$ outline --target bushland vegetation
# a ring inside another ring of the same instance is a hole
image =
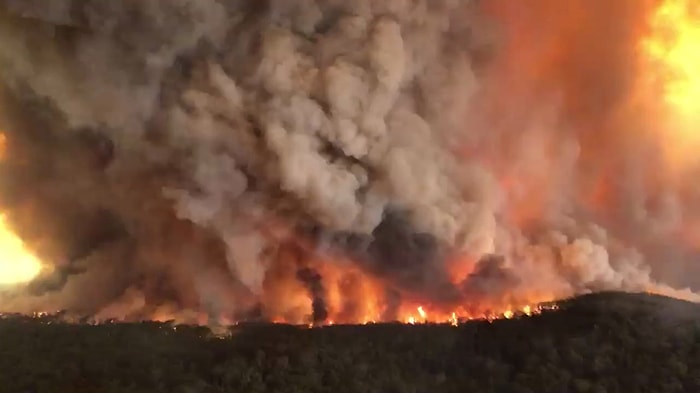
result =
[[[470,392],[563,393],[700,392],[700,306],[657,296],[633,294],[606,293],[580,297],[562,302],[559,309],[536,316],[494,321],[474,321],[457,326],[387,324],[314,328],[257,324],[232,327],[227,335],[214,335],[208,328],[158,323],[69,324],[51,316],[40,318],[5,316],[0,319],[0,393],[88,393],[186,393],[278,393],[405,393]]]

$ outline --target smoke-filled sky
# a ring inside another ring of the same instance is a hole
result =
[[[189,0],[55,1],[3,0],[0,15],[0,79],[4,87],[0,107],[7,144],[0,168],[0,210],[47,267],[33,283],[5,291],[0,307],[10,311],[67,310],[100,318],[261,318],[294,322],[356,322],[401,319],[420,305],[436,315],[475,314],[598,290],[652,291],[696,299],[700,214],[693,137],[698,118],[681,118],[666,86],[687,76],[669,75],[663,44],[674,44],[675,37],[653,42],[660,0],[539,0],[524,2],[501,0]]]

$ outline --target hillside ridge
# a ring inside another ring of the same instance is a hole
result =
[[[621,392],[700,392],[700,305],[654,295],[610,293],[597,293],[558,302],[560,309],[535,316],[493,321],[472,321],[459,326],[386,324],[355,326],[331,326],[313,329],[287,325],[243,324],[232,328],[226,337],[214,335],[207,327],[183,326],[154,322],[93,325],[68,324],[49,319],[7,316],[0,321],[0,385],[3,393],[26,392],[265,392],[455,392],[468,391],[491,392]]]

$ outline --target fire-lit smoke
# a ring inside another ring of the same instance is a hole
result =
[[[0,216],[0,286],[27,282],[35,278],[40,272],[42,267],[41,263],[24,245],[22,241],[7,225],[5,217]]]
[[[700,147],[700,4],[691,0],[667,0],[659,5],[653,12],[650,22],[650,32],[641,42],[647,72],[645,93],[654,92],[663,98],[659,111],[666,132],[665,139],[666,153],[672,164],[686,168],[689,163],[696,166],[699,161],[696,153]]]
[[[12,229],[8,224],[7,219],[4,215],[0,214],[0,289],[12,285],[22,284],[30,281],[37,277],[42,269],[42,263],[25,245],[21,239]],[[0,132],[0,163],[4,160],[6,154],[7,140],[4,134]]]
[[[537,313],[536,303],[597,290],[651,291],[694,299],[700,236],[700,189],[695,184],[695,162],[667,160],[673,120],[684,123],[683,135],[693,135],[692,109],[683,106],[698,80],[694,75],[659,75],[660,69],[695,71],[693,54],[681,54],[697,44],[697,14],[677,1],[538,0],[518,3],[506,0],[271,0],[5,1],[0,23],[0,75],[6,90],[7,153],[1,169],[0,211],[10,211],[13,227],[52,270],[0,298],[0,309],[25,312],[63,309],[102,319],[179,319],[203,323],[253,318],[300,323],[352,323],[394,320],[455,322],[458,318]],[[665,35],[662,18],[682,18],[673,36]]]

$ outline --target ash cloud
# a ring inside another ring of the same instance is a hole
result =
[[[338,254],[386,286],[388,307],[402,296],[449,304],[523,297],[534,291],[559,296],[599,289],[649,290],[657,286],[644,257],[650,242],[624,238],[626,231],[585,210],[575,195],[589,148],[579,119],[571,117],[573,94],[524,96],[531,86],[546,91],[544,81],[532,81],[529,67],[506,74],[522,78],[509,92],[504,74],[517,59],[489,60],[484,53],[509,52],[508,42],[499,39],[495,22],[479,13],[477,2],[453,0],[251,1],[184,0],[110,1],[3,1],[0,18],[0,74],[6,91],[5,108],[11,153],[3,165],[3,204],[25,239],[57,267],[53,277],[41,278],[30,295],[16,296],[8,304],[15,309],[67,309],[106,318],[177,312],[184,320],[203,310],[208,316],[241,315],[256,309],[269,318],[325,320],[329,313],[327,275],[303,262],[309,258],[337,265]],[[454,280],[448,269],[450,260],[462,254],[481,259],[471,274]],[[533,231],[515,219],[530,193],[541,230]],[[553,85],[573,89],[570,75],[557,75]],[[607,143],[609,147],[632,155],[626,140]],[[622,4],[607,20],[633,12]],[[515,178],[516,188],[504,190],[503,178]],[[624,50],[611,46],[600,51],[620,55]],[[588,40],[574,44],[573,59]],[[600,124],[598,117],[586,114],[585,121]],[[359,306],[346,298],[348,313]]]

